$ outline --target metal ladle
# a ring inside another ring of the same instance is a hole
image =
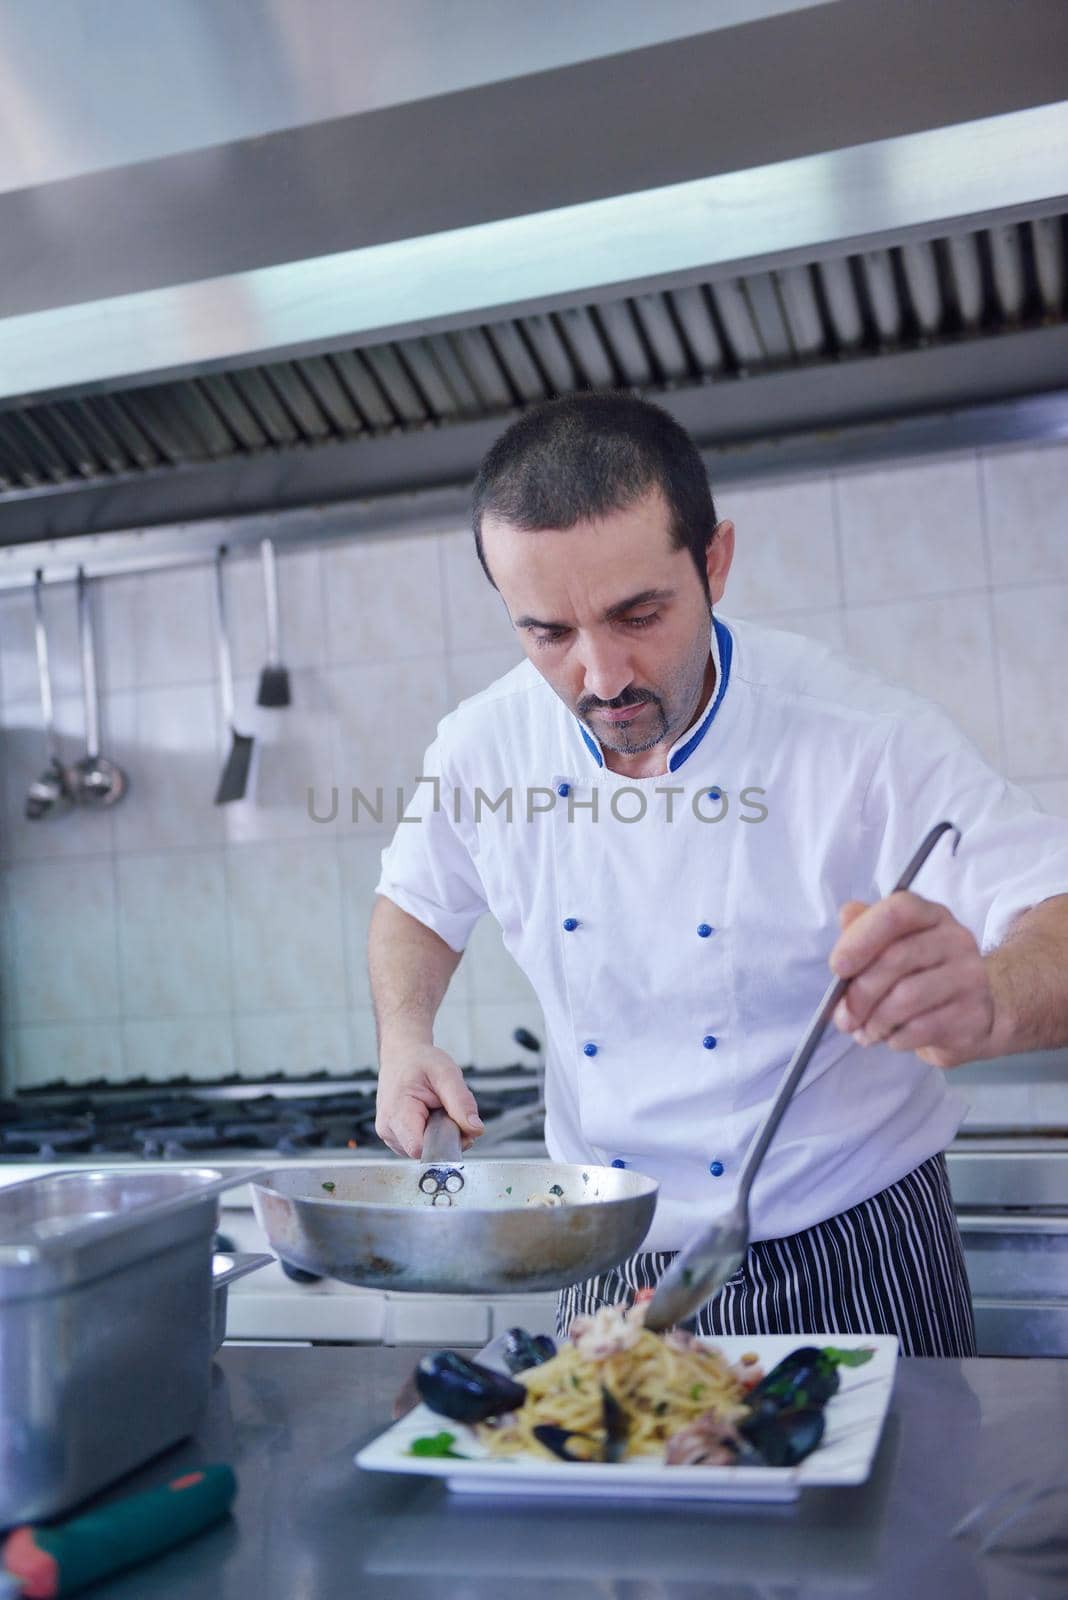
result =
[[[802,1041],[788,1065],[774,1101],[754,1137],[743,1161],[735,1203],[729,1213],[698,1235],[669,1265],[646,1308],[644,1325],[655,1332],[677,1325],[712,1298],[735,1273],[748,1251],[750,1232],[748,1202],[753,1182],[802,1075],[851,979],[832,980]],[[944,831],[954,833],[953,855],[962,837],[954,824],[945,820],[931,829],[891,892],[908,888]]]
[[[40,820],[46,817],[60,815],[70,809],[73,799],[67,772],[60,759],[54,724],[54,712],[42,594],[44,573],[39,569],[35,574],[33,589],[35,621],[35,642],[42,713],[49,765],[30,786],[25,799],[25,814],[28,820]]]
[[[99,701],[94,638],[88,587],[84,569],[79,567],[77,577],[78,627],[81,656],[86,733],[86,754],[71,770],[71,780],[75,799],[80,804],[94,809],[109,806],[119,801],[126,792],[128,780],[124,772],[114,763],[101,756],[99,746]]]

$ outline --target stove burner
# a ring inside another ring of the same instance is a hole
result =
[[[227,1081],[197,1086],[185,1078],[171,1085],[140,1080],[115,1086],[101,1084],[64,1086],[65,1092],[34,1090],[16,1100],[0,1102],[0,1163],[27,1159],[52,1162],[76,1155],[127,1156],[170,1161],[199,1160],[213,1152],[260,1151],[295,1157],[313,1151],[369,1150],[383,1154],[386,1148],[375,1133],[374,1073],[351,1073],[333,1093],[329,1074],[317,1073],[285,1082],[315,1085],[315,1092],[293,1094],[271,1093],[266,1080],[256,1085],[232,1078],[244,1089],[264,1090],[244,1096],[221,1093]],[[481,1113],[487,1124],[503,1112],[535,1102],[539,1088],[528,1068],[500,1069],[500,1076],[515,1077],[514,1086],[476,1089]],[[354,1080],[370,1080],[367,1090],[351,1086]],[[540,1131],[533,1126],[527,1136],[536,1141]],[[140,1082],[148,1092],[135,1093]]]

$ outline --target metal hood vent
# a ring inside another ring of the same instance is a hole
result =
[[[0,547],[0,583],[25,577],[45,541],[452,489],[466,482],[503,421],[537,400],[586,388],[628,387],[658,398],[695,434],[716,477],[1011,437],[1030,401],[1029,431],[1068,433],[1068,96],[1068,10],[1039,0],[896,0],[828,0],[764,14],[759,0],[738,0],[747,22],[553,69],[0,194]]]
[[[994,340],[1025,331],[1064,327],[1068,314],[1068,214],[815,262],[353,349],[0,412],[0,488],[7,493],[75,483],[91,484],[330,441],[373,440],[461,422],[498,420],[533,402],[585,388],[629,387],[661,398],[696,385],[737,386],[768,375],[977,341],[992,352]]]

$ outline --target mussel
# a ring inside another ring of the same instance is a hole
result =
[[[507,1331],[504,1337],[504,1359],[509,1371],[513,1374],[543,1364],[557,1354],[555,1342],[547,1335],[533,1335],[520,1327],[513,1327]]]
[[[838,1391],[840,1381],[834,1352],[813,1347],[801,1347],[790,1354],[769,1372],[750,1392],[746,1398],[750,1409],[756,1413],[801,1410],[822,1406]]]
[[[602,1403],[603,1437],[567,1429],[551,1424],[536,1425],[532,1431],[535,1438],[560,1459],[571,1462],[600,1461],[614,1463],[621,1461],[625,1455],[629,1429],[625,1412],[608,1389],[602,1386],[601,1391]]]
[[[525,1403],[528,1391],[509,1377],[473,1362],[453,1351],[443,1350],[421,1359],[415,1371],[415,1386],[421,1398],[431,1410],[452,1420],[465,1423],[482,1422],[517,1409]]]
[[[824,1414],[821,1409],[811,1407],[796,1410],[762,1411],[740,1421],[735,1425],[743,1440],[754,1449],[764,1465],[775,1467],[794,1466],[816,1449],[823,1436],[825,1424]]]

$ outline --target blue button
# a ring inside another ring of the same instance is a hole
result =
[[[619,1158],[612,1159],[611,1166],[614,1168],[620,1169],[625,1168],[626,1164],[625,1161]]]
[[[722,798],[722,792],[718,787],[714,787],[707,792],[707,796],[709,799],[716,800]]]
[[[701,923],[697,929],[698,936],[702,938],[707,938],[712,934],[714,930],[712,926],[706,923]]]
[[[570,792],[570,785],[566,781],[560,783],[557,787],[557,794],[562,797],[567,797]]]
[[[587,1041],[583,1046],[583,1052],[586,1056],[591,1057],[595,1056],[598,1051],[597,1045],[591,1041]]]
[[[704,1048],[710,1050],[716,1048],[718,1041],[716,1036],[709,1034],[703,1037],[702,1043]]]
[[[712,1176],[717,1177],[723,1175],[725,1169],[723,1163],[718,1160],[713,1160],[709,1165],[709,1171]]]
[[[562,926],[565,931],[571,932],[578,928],[579,924],[578,919],[569,916],[563,920]]]

